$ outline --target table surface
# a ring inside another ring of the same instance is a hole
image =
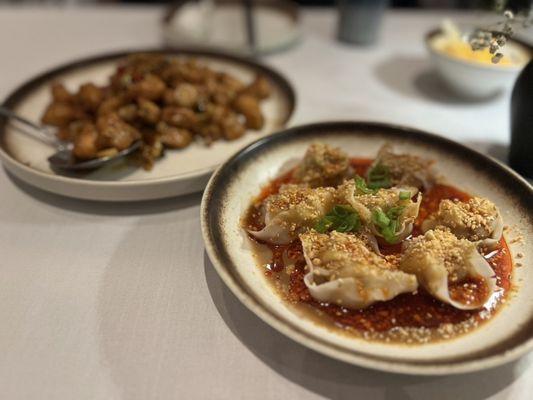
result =
[[[133,204],[108,204],[73,200],[42,192],[16,180],[0,169],[0,321],[0,399],[263,399],[370,398],[374,399],[529,398],[533,388],[532,357],[482,373],[445,377],[418,377],[393,375],[366,370],[331,360],[292,342],[259,320],[238,302],[217,276],[205,254],[199,223],[200,194],[165,200]],[[438,23],[445,15],[436,13],[398,12],[387,14],[379,47],[357,48],[338,44],[333,38],[335,22],[332,11],[316,10],[303,13],[303,42],[293,50],[264,59],[291,79],[298,94],[298,105],[291,124],[332,119],[381,120],[411,125],[445,135],[499,157],[504,156],[508,135],[508,95],[483,104],[460,101],[433,79],[421,35]],[[111,50],[160,44],[160,8],[78,8],[76,9],[0,8],[0,47],[3,51],[0,84],[1,98],[31,75],[70,59]]]

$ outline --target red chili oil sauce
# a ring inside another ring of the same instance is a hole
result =
[[[303,278],[306,272],[301,243],[296,241],[288,245],[267,245],[272,253],[272,259],[266,265],[265,273],[273,283],[281,281],[286,282],[283,296],[289,301],[296,304],[302,304],[315,310],[319,315],[327,315],[336,326],[362,332],[385,332],[395,328],[437,328],[443,324],[456,324],[469,320],[481,322],[492,315],[511,287],[512,263],[510,252],[506,240],[502,237],[497,248],[484,255],[495,272],[499,289],[491,310],[459,310],[432,297],[422,287],[414,294],[402,294],[386,302],[378,302],[364,309],[354,310],[334,304],[322,303],[313,299],[304,283]],[[452,186],[437,184],[424,194],[420,210],[411,236],[421,235],[420,225],[429,215],[438,209],[440,201],[444,199],[455,199],[467,202],[472,196]],[[282,185],[292,181],[292,172],[288,172],[274,180],[264,187],[254,203],[250,208],[244,222],[249,229],[258,230],[264,226],[263,218],[260,210],[261,202],[270,195],[277,193]],[[473,296],[483,296],[486,289],[481,280],[472,279],[449,286],[451,297],[461,300],[462,290],[457,290],[459,285],[468,285]],[[352,158],[350,164],[358,175],[364,176],[373,159]],[[387,245],[380,242],[380,249],[383,255],[401,254],[401,245]],[[283,254],[292,260],[293,268],[286,270]]]

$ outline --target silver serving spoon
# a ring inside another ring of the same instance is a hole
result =
[[[26,132],[40,140],[54,147],[58,151],[48,158],[51,167],[68,171],[73,171],[90,170],[98,168],[110,162],[126,156],[139,149],[141,145],[141,141],[134,142],[130,147],[119,152],[111,156],[102,157],[84,161],[80,161],[76,160],[72,153],[73,145],[72,143],[57,139],[51,128],[45,126],[41,126],[18,115],[4,107],[0,106],[0,114],[16,121],[31,129]]]

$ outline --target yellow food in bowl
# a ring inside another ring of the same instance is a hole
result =
[[[490,53],[488,48],[477,50],[473,50],[464,33],[450,20],[446,20],[441,24],[441,33],[432,38],[429,45],[436,51],[452,58],[474,64],[498,68],[519,68],[526,64],[532,57],[531,52],[525,47],[515,41],[510,40],[502,47],[497,50],[503,54],[497,63],[492,62],[494,55]]]
[[[477,50],[472,50],[470,44],[460,39],[450,40],[442,45],[441,51],[452,57],[465,60],[488,65],[492,65],[495,63],[492,62],[493,54],[490,53],[488,48]],[[517,65],[509,56],[504,55],[496,65],[503,66],[513,66]]]

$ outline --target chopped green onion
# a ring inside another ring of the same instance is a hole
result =
[[[333,209],[333,215],[334,213],[337,217],[342,218],[346,217],[351,211],[351,207],[349,208],[345,206],[336,205]]]
[[[411,197],[411,193],[408,191],[400,191],[399,195],[399,199],[402,200],[409,200]]]
[[[368,187],[371,189],[388,188],[392,186],[392,180],[391,182],[390,172],[389,168],[379,163],[371,168],[368,173]]]
[[[337,226],[335,230],[337,230],[339,232],[349,232],[351,229],[350,225],[346,222],[342,222],[341,224]]]
[[[348,232],[357,231],[360,227],[360,221],[359,217],[357,213],[350,213],[339,226],[337,226],[335,230],[339,232]]]
[[[394,244],[398,242],[398,237],[397,233],[400,226],[399,218],[406,207],[401,206],[397,206],[391,208],[385,212],[378,208],[375,209],[372,214],[372,220],[378,231],[382,236],[386,242],[390,244]]]
[[[394,244],[397,242],[397,238],[398,239],[396,234],[392,227],[388,226],[390,227],[383,228],[381,232],[382,235],[386,242],[390,244]]]
[[[386,215],[392,220],[398,219],[403,212],[405,208],[404,206],[394,206],[396,207],[392,207],[387,211]]]
[[[330,213],[326,214],[322,219],[318,221],[314,228],[318,233],[325,233],[334,230],[340,232],[357,232],[361,227],[361,223],[359,215],[352,207],[344,205],[335,205]]]
[[[366,181],[360,176],[356,175],[354,179],[357,191],[363,194],[373,194],[377,191],[376,190],[368,188]]]
[[[330,228],[333,224],[333,221],[332,221],[326,217],[325,217],[319,221],[315,226],[314,228],[317,232],[322,233],[326,233]]]
[[[373,220],[373,222],[381,228],[385,228],[389,225],[391,221],[389,217],[380,209],[375,209],[372,216]]]

